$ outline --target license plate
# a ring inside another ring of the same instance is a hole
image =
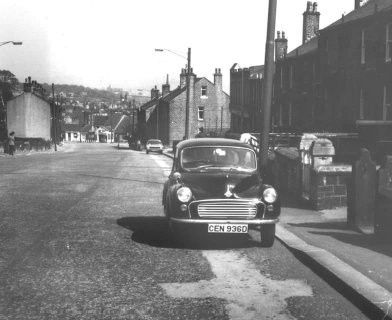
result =
[[[248,225],[246,224],[208,224],[208,232],[211,233],[247,233],[248,231]]]

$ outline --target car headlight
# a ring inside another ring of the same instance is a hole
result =
[[[177,190],[177,194],[178,200],[184,203],[188,202],[191,199],[192,195],[192,191],[187,187],[182,187]]]
[[[276,201],[277,197],[277,193],[275,189],[271,187],[265,189],[263,193],[263,197],[266,202],[270,203],[274,203]]]

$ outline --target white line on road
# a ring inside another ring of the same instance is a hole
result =
[[[211,280],[203,280],[192,283],[164,283],[160,285],[170,297],[181,299],[182,298],[207,298],[209,297],[223,299],[227,301],[227,310],[231,320],[266,319],[287,320],[296,319],[286,312],[287,304],[285,300],[289,297],[296,296],[312,296],[312,291],[311,287],[301,280],[274,280],[261,274],[255,265],[244,256],[237,252],[231,251],[219,251],[207,250],[202,252],[203,256],[207,259],[211,266],[212,270],[216,277]],[[153,157],[154,161],[161,167],[167,167],[167,163],[163,161],[160,157]]]

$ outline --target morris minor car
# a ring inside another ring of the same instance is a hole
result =
[[[217,234],[222,233],[248,233],[250,226],[260,226],[261,246],[268,247],[273,246],[275,235],[275,228],[280,212],[280,201],[276,190],[270,185],[264,184],[259,171],[256,153],[250,145],[237,140],[218,138],[202,138],[182,141],[177,146],[170,175],[164,185],[162,201],[165,214],[169,221],[170,230],[174,235],[183,229],[200,225],[204,232]]]

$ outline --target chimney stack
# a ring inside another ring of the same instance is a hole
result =
[[[222,77],[221,70],[220,68],[216,68],[215,70],[214,77],[214,84],[216,88],[216,89],[221,90],[222,90]]]
[[[318,8],[317,2],[314,2],[308,1],[306,10],[303,14],[303,44],[307,42],[316,36],[318,35],[319,29],[320,14],[317,10],[317,6]]]
[[[182,68],[181,70],[180,79],[180,87],[182,88],[186,86],[186,69]]]
[[[159,93],[160,93],[158,89],[157,90],[157,86],[156,86],[152,89],[151,90],[151,100],[156,99],[160,98],[159,97]]]
[[[165,84],[162,84],[162,96],[165,96],[170,93],[169,75],[167,73],[166,82]]]
[[[360,8],[361,6],[361,4],[362,0],[355,0],[355,10]]]
[[[282,37],[280,31],[277,31],[277,37],[275,40],[275,61],[277,61],[285,58],[285,57],[287,53],[288,44],[288,40],[285,37],[285,33],[286,32],[282,31]]]

